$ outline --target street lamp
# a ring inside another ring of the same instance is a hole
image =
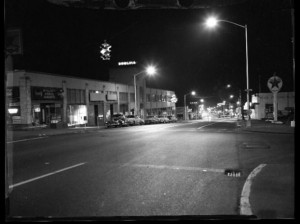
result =
[[[136,83],[136,77],[141,74],[144,73],[146,73],[148,75],[154,75],[156,72],[156,68],[153,66],[148,66],[145,71],[142,71],[138,73],[133,75],[134,77],[134,86],[135,100],[134,115],[138,114],[137,113],[137,96],[136,91],[137,93],[136,88],[137,88]]]
[[[186,119],[187,115],[186,100],[186,96],[189,95],[195,95],[196,94],[195,91],[192,91],[192,92],[184,94],[184,120],[188,120]]]
[[[220,20],[213,17],[211,17],[207,19],[205,25],[210,28],[211,28],[215,27],[218,23],[219,22],[226,22],[240,27],[245,29],[245,33],[246,51],[246,74],[247,90],[246,88],[247,96],[247,112],[249,113],[250,108],[249,97],[249,90],[250,92],[249,85],[249,81],[248,64],[248,48],[247,31],[247,25],[243,25],[245,26],[229,21],[225,20]],[[248,114],[249,118],[247,121],[247,127],[250,127],[251,125],[250,114]]]

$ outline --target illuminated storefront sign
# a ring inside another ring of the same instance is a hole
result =
[[[6,88],[6,95],[7,99],[10,104],[14,104],[18,102],[20,102],[20,94],[19,87],[10,87]]]
[[[60,88],[41,87],[32,87],[32,93],[31,91],[32,100],[61,100],[62,98],[62,94],[63,90]]]
[[[134,65],[137,63],[134,61],[128,61],[126,62],[118,62],[118,65],[121,66]]]

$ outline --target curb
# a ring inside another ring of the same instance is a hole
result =
[[[265,131],[250,130],[243,130],[241,131],[248,132],[255,132],[259,133],[272,134],[293,134],[295,133],[289,132],[279,132]]]
[[[89,129],[84,129],[73,130],[69,130],[62,132],[54,133],[56,132],[44,133],[40,133],[32,134],[28,133],[28,135],[20,136],[21,137],[16,136],[15,135],[16,139],[10,139],[10,141],[16,141],[28,138],[45,137],[49,136],[66,135],[70,134],[87,133],[92,132],[105,129],[105,127],[101,128]]]
[[[241,192],[240,207],[240,214],[243,215],[253,215],[249,199],[250,197],[251,188],[252,182],[254,178],[266,165],[267,164],[261,164],[253,170],[249,175],[243,187],[242,194]]]

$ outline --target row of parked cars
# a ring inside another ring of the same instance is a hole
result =
[[[106,127],[114,127],[131,126],[136,125],[153,124],[166,123],[177,122],[177,118],[173,115],[166,116],[160,115],[162,116],[148,116],[144,119],[143,119],[136,115],[126,115],[126,116],[122,114],[114,114],[110,120],[106,122]]]

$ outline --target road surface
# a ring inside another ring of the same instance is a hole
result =
[[[12,217],[20,216],[25,217],[84,217],[137,216],[240,215],[240,203],[241,193],[247,177],[254,168],[263,163],[288,164],[293,160],[293,142],[290,135],[270,135],[266,134],[241,132],[235,121],[231,119],[218,119],[210,122],[206,121],[196,121],[192,123],[178,123],[136,126],[130,127],[106,129],[88,133],[54,136],[10,143],[9,147],[13,148],[13,178],[10,184],[10,205],[9,212]],[[228,170],[236,170],[238,174],[224,175]]]

